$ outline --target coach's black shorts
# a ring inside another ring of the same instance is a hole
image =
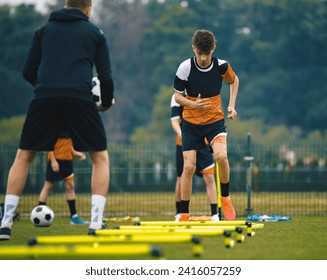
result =
[[[200,177],[202,177],[202,173],[201,172],[205,169],[213,165],[214,165],[213,155],[212,154],[207,146],[197,151],[196,164],[196,169],[195,174]],[[183,170],[183,159],[182,146],[178,145],[176,145],[176,167],[177,175],[179,178],[182,174]]]
[[[183,151],[192,150],[197,150],[202,149],[205,145],[205,137],[209,143],[220,133],[225,133],[226,129],[224,119],[220,120],[211,124],[204,125],[200,125],[192,124],[182,119],[181,125],[182,135],[182,143]]]
[[[46,180],[50,182],[54,182],[61,181],[70,176],[73,174],[73,161],[69,161],[57,160],[59,165],[59,171],[58,173],[54,172],[51,166],[51,161],[50,161],[47,162],[46,174]]]
[[[19,148],[26,150],[39,151],[52,151],[60,132],[67,129],[70,133],[75,150],[82,151],[102,151],[107,149],[107,141],[104,127],[99,113],[94,102],[72,98],[60,97],[53,97],[55,98],[34,99],[29,106],[20,141]]]

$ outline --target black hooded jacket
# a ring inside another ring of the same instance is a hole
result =
[[[103,33],[100,29],[90,22],[87,16],[78,9],[74,8],[63,8],[50,14],[47,24],[36,31],[27,57],[23,71],[24,78],[34,86],[35,98],[64,97],[68,97],[88,100],[92,101],[92,81],[94,66],[95,66],[101,86],[102,106],[109,108],[113,97],[114,87],[111,72],[111,67],[109,53],[107,43]]]

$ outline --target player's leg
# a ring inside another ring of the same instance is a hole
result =
[[[0,240],[9,240],[11,233],[11,226],[12,228],[14,214],[17,208],[21,194],[23,192],[27,177],[30,166],[34,159],[36,153],[31,151],[26,150],[18,149],[14,162],[10,169],[8,176],[7,186],[5,198],[4,213],[3,218],[1,222],[0,235]]]
[[[214,153],[214,157],[217,162],[219,166],[219,174],[221,189],[221,200],[224,216],[226,220],[234,220],[236,215],[235,211],[230,198],[229,190],[230,172],[230,168],[228,159],[227,154],[227,144],[226,133],[221,133],[223,134],[219,135],[212,141],[211,146]]]
[[[13,221],[13,215],[18,205],[20,195],[22,194],[30,166],[35,157],[36,151],[49,151],[53,150],[57,131],[58,131],[56,114],[54,113],[56,106],[53,101],[53,98],[49,99],[34,99],[29,106],[22,131],[18,150],[13,164],[8,175],[7,186],[7,190],[5,200],[5,211],[0,230],[0,240],[10,240],[11,228]]]
[[[192,190],[193,176],[196,170],[196,164],[197,150],[202,148],[204,145],[204,141],[203,136],[201,132],[198,127],[184,121],[181,122],[182,136],[183,160],[184,163],[183,170],[181,177],[181,209],[182,213],[180,217],[179,221],[185,221],[189,220],[189,207],[191,196]]]
[[[175,186],[175,206],[176,208],[175,221],[178,221],[180,216],[181,210],[181,177],[179,176],[177,176]]]
[[[189,220],[189,206],[191,197],[192,189],[192,182],[196,167],[196,151],[194,150],[186,150],[188,151],[183,151],[183,155],[184,163],[183,172],[181,178],[181,215],[179,221],[182,221]]]
[[[206,190],[211,211],[211,220],[214,221],[219,221],[218,211],[217,200],[217,195],[215,179],[214,174],[208,173],[204,173],[203,175],[203,179],[205,183],[206,187]]]
[[[54,184],[54,182],[59,181],[60,181],[63,179],[61,170],[59,161],[59,171],[55,172],[52,168],[51,161],[49,160],[47,161],[46,172],[46,176],[44,185],[39,195],[39,205],[46,205],[47,200],[50,192],[53,188]]]
[[[66,199],[67,201],[71,200],[75,200],[75,189],[74,174],[71,174],[71,175],[65,178],[64,179],[65,189],[66,195]],[[72,214],[76,214],[76,211],[75,213]]]
[[[106,198],[109,187],[109,155],[107,149],[107,142],[105,129],[100,115],[94,103],[81,100],[68,100],[69,109],[65,113],[66,127],[68,127],[73,143],[74,148],[78,151],[88,151],[92,164],[91,189],[91,218],[88,233],[90,235],[95,234],[95,231],[102,228],[102,222],[103,214],[106,202]]]
[[[109,156],[107,150],[103,151],[97,152],[90,152],[89,155],[92,162],[92,169],[91,188],[92,192],[91,203],[91,214],[90,229],[96,230],[102,228],[102,222],[103,214],[106,202],[106,197],[108,192],[109,186],[110,175],[109,174]]]
[[[215,221],[219,221],[218,212],[217,199],[217,195],[215,177],[215,171],[213,158],[212,154],[207,147],[205,147],[197,151],[196,166],[196,174],[203,177],[204,182],[206,187],[206,190],[211,211],[211,220]]]
[[[71,175],[65,178],[64,180],[66,196],[66,200],[69,208],[70,214],[70,218],[71,224],[74,224],[74,221],[71,219],[74,217],[78,217],[77,215],[75,195],[75,191],[74,186],[75,188],[74,179],[74,174],[71,174]]]
[[[77,213],[76,202],[75,185],[74,174],[70,174],[72,175],[67,176],[64,180],[66,195],[66,199],[67,203],[70,213],[70,224],[74,225],[75,224],[86,224],[86,223],[83,219],[79,217]]]
[[[63,179],[65,186],[65,190],[66,198],[67,202],[70,201],[69,207],[71,216],[75,215],[77,213],[75,205],[75,179],[73,169],[73,161],[71,160],[67,160],[61,161],[61,160],[57,162],[59,162],[60,168],[61,178]]]
[[[176,210],[175,221],[178,221],[181,211],[181,177],[183,170],[183,157],[182,148],[180,145],[176,145],[176,171],[177,175],[175,187],[175,196]]]
[[[51,182],[47,180],[46,180],[42,189],[39,196],[39,205],[46,205],[46,202],[48,198],[49,193],[53,188],[53,184],[54,186],[53,182]]]

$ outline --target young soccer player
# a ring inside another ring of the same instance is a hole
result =
[[[24,78],[34,87],[34,97],[29,107],[22,132],[19,145],[14,162],[9,171],[5,200],[5,208],[0,230],[0,240],[9,240],[11,236],[14,213],[18,205],[20,197],[24,189],[29,169],[38,151],[52,151],[59,134],[64,129],[69,129],[75,150],[87,152],[92,162],[91,194],[91,218],[88,231],[89,235],[95,234],[96,230],[102,228],[102,221],[109,185],[109,155],[107,149],[106,133],[99,111],[107,111],[114,103],[114,86],[111,71],[111,66],[107,42],[103,32],[89,21],[92,5],[92,0],[67,0],[64,8],[52,12],[47,23],[35,32],[27,57],[23,71]],[[102,105],[97,107],[92,98],[92,82],[94,66],[100,81]]]
[[[197,176],[202,177],[205,184],[211,211],[211,221],[219,221],[219,218],[217,208],[217,195],[215,179],[214,175],[215,173],[213,157],[207,146],[205,146],[197,152],[196,163],[196,168],[195,173]],[[176,134],[176,167],[177,175],[175,188],[176,210],[175,221],[178,222],[181,214],[181,176],[183,169],[183,157],[182,148],[181,129],[180,125],[183,109],[183,107],[175,101],[175,95],[173,94],[171,101],[171,123],[172,127]]]
[[[66,198],[70,213],[70,224],[87,224],[84,220],[78,216],[76,208],[75,181],[73,169],[73,162],[74,156],[80,160],[85,160],[85,154],[81,152],[76,151],[73,146],[72,141],[68,132],[64,132],[60,134],[60,135],[55,145],[54,151],[47,152],[47,156],[48,162],[47,161],[46,179],[43,187],[40,193],[39,198],[39,205],[45,205],[50,191],[53,189],[54,183],[63,180],[65,185],[66,194]]]
[[[174,81],[175,97],[176,102],[183,106],[183,119],[181,124],[184,167],[181,179],[181,203],[182,213],[179,220],[184,221],[189,220],[189,205],[191,197],[192,185],[192,180],[196,167],[196,152],[205,146],[204,139],[207,139],[213,152],[214,159],[218,162],[219,168],[219,174],[221,185],[221,199],[224,217],[227,220],[234,220],[236,215],[229,193],[230,169],[227,154],[227,136],[225,124],[225,117],[220,93],[224,79],[229,85],[230,97],[227,109],[228,113],[227,117],[231,119],[235,119],[237,115],[235,107],[239,84],[239,79],[228,62],[212,56],[216,48],[216,40],[214,34],[207,30],[198,30],[193,34],[192,41],[192,48],[195,56],[186,60],[180,64],[177,70]]]

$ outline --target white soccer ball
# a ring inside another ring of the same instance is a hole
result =
[[[93,77],[92,82],[92,89],[93,99],[97,106],[100,106],[102,104],[101,95],[100,82],[98,78],[97,77]]]
[[[51,225],[53,223],[55,215],[52,209],[46,205],[38,205],[40,206],[36,206],[31,212],[30,219],[34,226],[39,227],[47,227]]]

